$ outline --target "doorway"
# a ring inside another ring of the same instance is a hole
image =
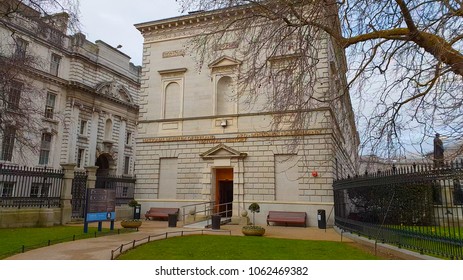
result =
[[[215,211],[223,217],[232,217],[232,212],[233,192],[233,168],[225,168],[223,169],[216,169],[216,174],[215,201],[216,207]]]

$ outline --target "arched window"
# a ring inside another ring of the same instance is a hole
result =
[[[217,115],[221,115],[232,114],[235,112],[235,102],[232,101],[236,98],[235,93],[233,89],[233,82],[232,78],[228,76],[224,76],[219,79],[217,83]]]
[[[178,118],[180,117],[181,107],[180,109],[181,101],[181,89],[179,84],[175,82],[171,82],[166,86],[165,91],[164,118]]]
[[[113,125],[111,120],[109,119],[108,119],[105,124],[105,129],[104,140],[112,140],[112,135]]]

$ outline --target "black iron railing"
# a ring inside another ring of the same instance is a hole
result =
[[[64,173],[62,170],[56,170],[48,168],[36,168],[15,166],[3,165],[0,164],[0,207],[5,208],[22,208],[26,207],[39,208],[48,207],[46,208],[59,207]]]
[[[113,176],[109,175],[107,176],[97,176],[96,183],[96,188],[108,189],[115,190],[116,194],[116,204],[118,206],[127,204],[134,199],[134,195],[135,185],[136,179],[132,177],[120,176]]]
[[[335,209],[335,224],[342,229],[360,234],[380,242],[394,244],[399,247],[414,250],[424,254],[435,255],[451,259],[463,259],[463,190],[462,186],[463,174],[463,161],[449,163],[439,168],[431,166],[413,166],[398,168],[394,167],[388,171],[335,181],[333,185],[334,189]]]

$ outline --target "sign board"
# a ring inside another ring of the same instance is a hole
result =
[[[115,221],[115,190],[97,189],[87,189],[87,207],[86,211],[85,222],[92,222],[111,221]]]

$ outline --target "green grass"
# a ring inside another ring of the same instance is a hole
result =
[[[175,237],[164,240],[156,241],[140,246],[121,255],[118,259],[123,260],[369,260],[380,259],[377,257],[345,243],[326,241],[320,241],[285,239],[247,236],[220,236],[198,235],[197,236]]]
[[[0,229],[0,260],[15,254],[21,253],[24,245],[25,251],[47,246],[50,239],[50,245],[54,244],[71,241],[75,238],[76,239],[92,238],[96,236],[101,236],[103,235],[117,233],[117,229],[111,233],[108,228],[103,228],[102,232],[98,232],[97,228],[89,227],[87,235],[83,233],[83,226],[53,226],[55,227],[35,228],[10,228]],[[127,232],[127,230],[122,230],[119,232]]]

